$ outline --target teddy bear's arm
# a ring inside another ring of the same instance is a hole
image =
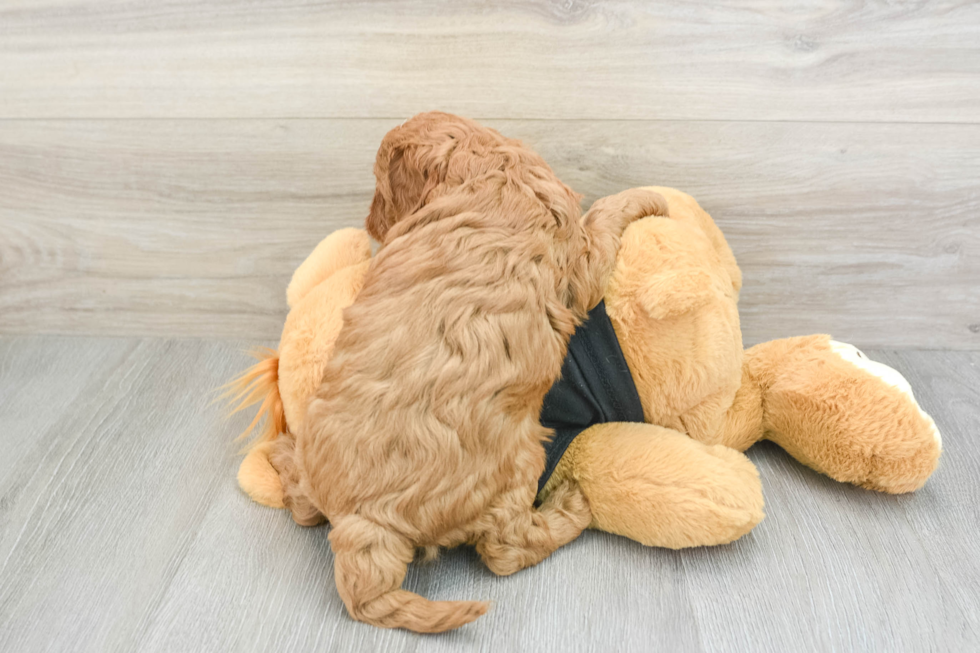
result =
[[[667,199],[671,219],[692,226],[703,234],[710,242],[720,263],[729,275],[736,294],[742,287],[742,276],[733,253],[724,236],[712,218],[698,203],[693,197],[672,187],[648,187],[661,194]]]
[[[355,228],[343,228],[324,238],[294,272],[287,288],[287,303],[291,309],[315,287],[338,270],[366,261],[371,258],[370,239],[366,231]]]
[[[713,299],[727,301],[727,297],[735,294],[729,276],[719,264],[711,243],[702,233],[690,224],[670,218],[648,218],[632,224],[624,235],[618,257],[616,270],[606,292],[607,306],[611,305],[614,311],[625,305],[632,305],[654,320],[662,320],[688,313],[700,308]]]
[[[584,305],[580,307],[589,311],[600,302],[609,278],[613,271],[624,232],[630,224],[649,216],[666,216],[667,204],[662,195],[648,189],[638,188],[627,190],[615,195],[605,197],[596,201],[582,219],[589,245],[587,254],[582,261],[585,267],[583,275],[571,274],[572,280],[581,275],[579,287],[572,286],[573,293]]]

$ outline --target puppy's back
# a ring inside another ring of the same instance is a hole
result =
[[[378,253],[356,302],[345,311],[345,324],[307,419],[317,432],[309,433],[319,455],[307,463],[310,472],[325,470],[312,486],[321,488],[327,515],[374,508],[363,505],[389,496],[404,520],[414,522],[416,512],[430,513],[433,503],[462,519],[479,510],[478,500],[492,494],[473,486],[476,482],[496,483],[486,477],[486,467],[507,468],[513,457],[543,436],[537,420],[541,400],[560,370],[565,343],[575,321],[555,293],[555,240],[543,229],[519,230],[486,213],[463,212],[452,218],[425,223],[397,238]],[[526,213],[542,212],[541,205],[527,202]],[[569,324],[568,334],[555,329],[555,324]],[[390,502],[382,500],[378,510],[388,511]],[[431,524],[417,523],[421,535]]]

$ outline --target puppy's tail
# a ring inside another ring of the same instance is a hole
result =
[[[220,388],[223,392],[217,399],[226,401],[232,409],[229,416],[251,407],[261,402],[258,411],[249,425],[235,440],[245,439],[265,416],[265,422],[259,436],[253,444],[272,440],[279,434],[288,431],[278,385],[279,356],[277,351],[267,348],[253,349],[249,354],[259,361],[246,370],[239,376]]]
[[[335,578],[340,595],[353,618],[380,627],[405,629],[422,633],[441,632],[459,627],[476,619],[487,611],[488,603],[478,601],[430,601],[416,594],[400,589],[408,564],[413,559],[414,547],[401,536],[357,515],[347,515],[335,523],[329,537],[335,556]]]

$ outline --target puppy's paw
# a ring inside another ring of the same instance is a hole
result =
[[[313,504],[309,497],[303,490],[301,476],[295,462],[295,439],[289,434],[283,434],[274,441],[269,456],[269,462],[278,474],[282,489],[282,494],[284,506],[289,509],[295,522],[302,526],[314,526],[324,522],[325,518]]]
[[[661,193],[648,188],[636,188],[622,192],[629,200],[628,207],[626,211],[631,221],[633,221],[652,216],[661,217],[669,217],[669,212],[667,200]]]
[[[572,525],[580,530],[587,528],[593,519],[588,500],[578,483],[570,479],[564,481],[555,488],[542,505],[542,509],[553,509],[565,515]]]

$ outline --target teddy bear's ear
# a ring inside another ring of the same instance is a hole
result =
[[[714,295],[714,278],[708,271],[697,268],[683,268],[676,270],[663,271],[645,278],[642,286],[634,295],[640,307],[653,319],[664,319],[680,315],[699,308],[708,302]]]

